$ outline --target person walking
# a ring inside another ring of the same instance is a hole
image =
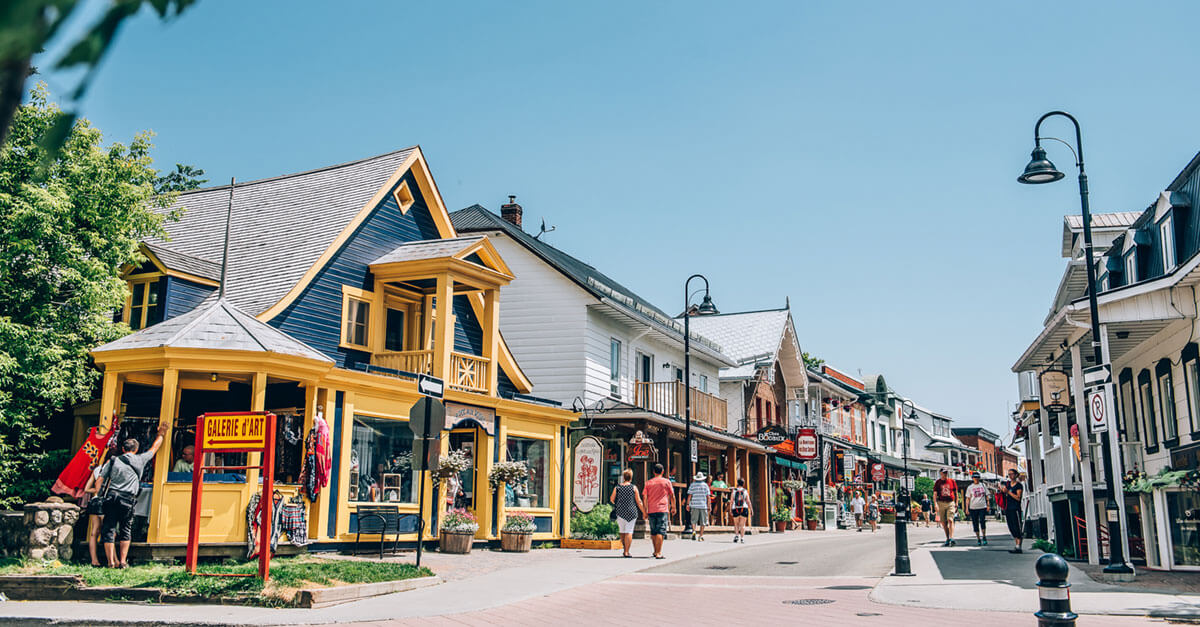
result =
[[[745,487],[745,479],[738,478],[736,487],[731,491],[731,512],[733,520],[734,530],[734,543],[739,542],[744,543],[744,535],[748,520],[752,512],[752,507],[748,491]]]
[[[653,478],[647,481],[643,489],[645,497],[645,508],[649,525],[655,559],[664,559],[662,552],[662,547],[667,534],[669,515],[675,514],[676,506],[672,484],[669,480],[663,477],[665,467],[660,463],[655,463],[653,471]]]
[[[698,541],[704,541],[704,530],[708,523],[708,507],[711,494],[711,490],[706,482],[704,473],[700,472],[693,477],[693,481],[688,490],[688,501],[687,506],[693,531],[693,540]]]
[[[638,520],[646,515],[646,509],[637,487],[632,484],[633,470],[627,468],[622,473],[622,479],[620,484],[614,488],[610,497],[610,502],[614,507],[617,516],[618,530],[623,547],[623,557],[628,558],[632,557],[630,552],[632,543],[634,529]]]
[[[1014,548],[1008,552],[1018,554],[1022,553],[1023,532],[1022,525],[1022,500],[1024,493],[1023,485],[1020,481],[1018,471],[1014,469],[1009,469],[1008,474],[1009,479],[1001,486],[1000,491],[1004,496],[1004,512],[1007,526],[1014,540]]]
[[[872,533],[876,533],[877,529],[878,521],[880,517],[880,512],[878,499],[877,495],[872,494],[867,509],[867,519],[871,527]]]
[[[922,495],[920,505],[921,515],[926,527],[928,527],[932,524],[934,515],[933,508],[933,503],[928,494],[927,493]]]
[[[977,538],[977,546],[987,546],[986,527],[989,503],[988,498],[988,489],[981,481],[981,474],[977,472],[972,472],[972,484],[967,487],[965,492],[969,516],[972,523],[973,530]]]
[[[128,568],[128,553],[131,542],[134,508],[140,488],[140,479],[147,464],[151,461],[162,444],[169,422],[159,422],[156,438],[146,452],[138,454],[139,443],[133,438],[125,440],[122,447],[123,453],[108,460],[100,473],[107,477],[106,496],[103,509],[103,517],[100,534],[109,567]]]
[[[956,546],[953,538],[954,530],[954,518],[957,513],[956,497],[957,493],[957,485],[954,479],[949,477],[949,469],[943,468],[940,472],[940,478],[934,483],[934,490],[936,501],[936,511],[938,519],[944,531],[946,539],[943,546]]]
[[[862,492],[857,490],[849,505],[855,519],[856,527],[857,532],[862,532],[865,503]]]

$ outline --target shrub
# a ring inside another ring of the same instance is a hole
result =
[[[578,539],[610,540],[617,538],[618,528],[616,521],[610,519],[611,505],[607,504],[598,504],[589,513],[577,512],[572,515],[571,523],[572,529],[572,537]]]

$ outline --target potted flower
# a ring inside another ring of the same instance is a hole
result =
[[[532,515],[520,511],[506,515],[504,524],[501,529],[501,549],[506,552],[529,552],[531,548],[532,536],[537,529]]]
[[[517,484],[525,480],[529,475],[529,470],[525,461],[509,461],[505,462],[498,462],[493,465],[488,474],[489,484],[493,490],[498,489],[501,483],[512,485]]]
[[[479,527],[477,520],[472,513],[464,509],[454,509],[447,513],[441,518],[439,538],[440,552],[447,553],[465,554],[470,553],[474,536]]]
[[[472,465],[472,461],[466,451],[462,449],[450,450],[448,454],[439,458],[437,466],[433,471],[434,476],[440,479],[445,479],[458,475],[462,472],[470,469]]]
[[[792,479],[788,479],[781,482],[781,488],[790,492],[795,492],[802,491],[806,486],[804,481]]]
[[[771,518],[775,532],[783,532],[787,530],[788,526],[792,519],[791,509],[784,503],[781,502],[777,504],[772,513]]]
[[[820,507],[816,502],[810,499],[805,503],[805,523],[808,530],[815,530],[818,528],[820,515]]]

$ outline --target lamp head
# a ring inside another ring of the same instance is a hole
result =
[[[1049,161],[1043,148],[1037,144],[1031,154],[1031,160],[1017,180],[1021,183],[1028,184],[1040,184],[1053,182],[1062,179],[1065,175],[1056,169],[1053,163]]]
[[[709,315],[718,314],[719,312],[712,301],[711,297],[706,293],[702,302],[695,312],[700,315]]]

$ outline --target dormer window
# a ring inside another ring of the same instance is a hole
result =
[[[370,351],[370,312],[374,295],[369,291],[343,286],[343,333],[341,346],[358,350]]]
[[[1130,285],[1137,282],[1139,280],[1137,268],[1137,256],[1136,249],[1131,249],[1125,258],[1125,284]]]
[[[129,282],[131,293],[128,308],[129,314],[126,318],[132,330],[138,330],[159,322],[162,318],[160,303],[160,284],[158,275],[147,279],[133,280]]]
[[[1176,267],[1176,262],[1175,241],[1172,216],[1168,216],[1159,226],[1163,265],[1163,269],[1164,273],[1169,272]]]

